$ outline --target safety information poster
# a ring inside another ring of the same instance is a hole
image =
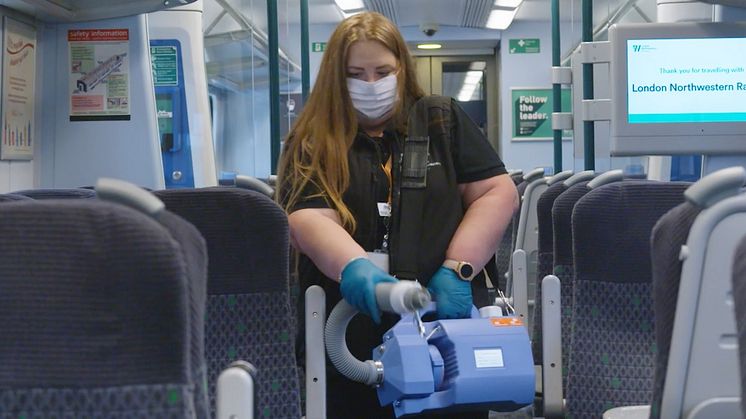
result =
[[[36,140],[33,135],[34,119],[34,94],[36,38],[35,28],[6,17],[4,21],[4,45],[2,69],[2,127],[3,125],[1,156],[2,160],[31,160],[33,156],[33,145]]]
[[[70,62],[70,121],[130,120],[129,59],[129,29],[81,29],[68,31],[68,38]]]

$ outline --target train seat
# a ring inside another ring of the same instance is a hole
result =
[[[512,218],[505,231],[496,251],[496,270],[498,277],[494,283],[494,286],[503,291],[509,293],[507,289],[507,279],[510,275],[510,265],[515,243],[515,238],[517,234],[518,217],[521,209],[517,209],[514,213]],[[524,178],[524,174],[522,170],[517,170],[513,171],[509,171],[509,175],[516,186],[519,197],[521,197],[528,183]],[[540,173],[536,169],[531,176],[539,176],[543,174],[543,169]]]
[[[296,321],[290,306],[288,283],[289,248],[287,219],[283,211],[269,198],[257,192],[236,188],[216,187],[197,189],[177,189],[156,191],[155,195],[166,204],[166,208],[194,224],[206,240],[209,260],[205,355],[207,359],[211,406],[215,409],[215,383],[221,370],[237,359],[247,360],[257,367],[257,413],[263,417],[298,419],[300,415],[300,391],[294,344]]]
[[[746,375],[746,237],[740,243],[736,251],[734,262],[732,280],[734,302],[735,316],[737,327],[738,343],[739,351],[740,377],[741,411],[743,416],[746,416]]]
[[[547,189],[549,177],[544,177],[544,168],[537,168],[525,175],[524,180],[517,187],[520,198],[520,207],[514,235],[514,247],[511,262],[510,273],[506,287],[511,297],[517,314],[525,319],[527,325],[531,325],[528,296],[533,294],[534,282],[528,280],[536,275],[537,242],[536,231],[536,204],[540,195]]]
[[[578,201],[573,210],[572,227],[575,280],[573,286],[573,300],[566,396],[568,413],[574,417],[600,417],[604,411],[617,406],[648,403],[652,393],[654,354],[653,314],[651,285],[650,238],[652,227],[664,213],[684,201],[683,193],[690,184],[684,183],[628,180],[594,188]]]
[[[201,386],[193,371],[200,368],[189,357],[192,339],[192,317],[201,313],[189,289],[189,282],[207,280],[204,271],[201,278],[191,276],[207,264],[204,244],[194,228],[174,215],[163,212],[161,217],[192,240],[180,241],[158,221],[138,211],[116,204],[93,200],[44,201],[26,200],[0,205],[0,335],[0,409],[5,417],[103,417],[116,413],[117,417],[193,418],[207,408],[206,399],[200,403],[195,390]]]
[[[572,212],[576,203],[590,191],[588,176],[582,172],[562,182],[565,189],[554,201],[551,208],[552,236],[552,275],[559,283],[554,293],[543,293],[538,290],[544,286],[537,287],[537,303],[540,311],[535,324],[542,321],[540,341],[540,358],[534,360],[542,363],[544,415],[554,417],[563,416],[564,404],[562,400],[566,383],[568,359],[570,349],[569,340],[571,328],[572,298],[574,275],[574,258],[572,248],[573,237],[572,232]],[[622,180],[621,171],[611,171],[594,177],[594,187]],[[559,301],[558,309],[545,315],[541,309],[542,305],[550,304],[550,301]],[[546,353],[544,347],[550,348]]]
[[[10,193],[8,194],[0,194],[0,202],[12,202],[29,200],[33,199],[22,195],[21,195]]]
[[[555,181],[550,180],[550,184],[546,191],[541,195],[537,203],[538,249],[537,284],[540,284],[544,277],[553,273],[553,242],[554,238],[552,222],[552,210],[554,202],[564,191],[577,182],[591,180],[595,175],[593,171],[584,171],[576,174],[566,179],[559,179]],[[541,337],[541,287],[537,285],[536,289],[533,319],[537,320],[533,323],[532,338],[532,349],[535,362],[539,362],[542,358]],[[565,182],[571,179],[571,182]]]
[[[726,169],[710,174],[693,185],[685,192],[686,201],[664,215],[654,228],[652,238],[653,282],[653,295],[655,314],[656,359],[654,387],[650,417],[655,419],[661,417],[740,417],[738,362],[735,322],[733,311],[731,274],[732,262],[738,242],[746,235],[746,195],[740,193],[746,179],[746,170],[740,167]],[[697,302],[708,301],[706,306]]]

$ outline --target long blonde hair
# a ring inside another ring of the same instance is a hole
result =
[[[366,12],[352,16],[339,24],[329,40],[322,60],[314,87],[296,123],[287,138],[279,164],[277,197],[287,212],[296,205],[309,185],[339,213],[343,227],[352,234],[356,226],[354,218],[342,199],[342,195],[349,186],[350,180],[348,153],[358,130],[357,116],[352,104],[347,87],[347,63],[350,46],[357,41],[370,40],[379,42],[395,55],[398,65],[397,81],[398,99],[391,123],[401,132],[406,132],[407,111],[413,103],[424,95],[417,81],[412,59],[403,38],[394,24],[381,14],[373,12]]]

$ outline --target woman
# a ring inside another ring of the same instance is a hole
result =
[[[452,100],[424,100],[406,45],[396,27],[382,15],[368,11],[343,20],[329,40],[312,94],[287,140],[279,167],[278,198],[288,214],[292,244],[300,254],[298,272],[302,288],[317,284],[326,289],[328,312],[342,298],[369,317],[357,315],[348,328],[348,340],[351,352],[359,358],[368,360],[372,348],[379,344],[383,333],[398,319],[379,311],[373,291],[377,283],[415,278],[427,286],[438,305],[438,318],[468,317],[474,299],[487,304],[484,275],[479,274],[491,260],[499,240],[518,203],[515,188],[502,163],[475,124]],[[394,417],[390,407],[380,408],[374,389],[348,380],[329,368],[328,375],[328,418]],[[420,143],[419,152],[407,135],[413,124],[426,127],[428,140]],[[427,110],[409,123],[414,105],[428,102],[419,108]],[[412,171],[406,162],[422,160],[421,172]],[[401,180],[414,172],[418,174],[407,183]]]

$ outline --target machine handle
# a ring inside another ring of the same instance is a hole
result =
[[[400,314],[409,313],[421,309],[431,303],[431,297],[428,291],[416,281],[403,280],[389,283],[378,283],[375,289],[377,303],[380,309],[384,311]]]
[[[419,309],[417,314],[421,317],[426,315],[432,313],[436,312],[437,308],[437,303],[434,301],[430,301],[427,305],[420,309]],[[481,315],[478,309],[473,305],[472,306],[470,314],[470,318],[481,318]],[[409,318],[413,318],[415,315],[415,313],[408,313],[401,315],[402,319]]]

